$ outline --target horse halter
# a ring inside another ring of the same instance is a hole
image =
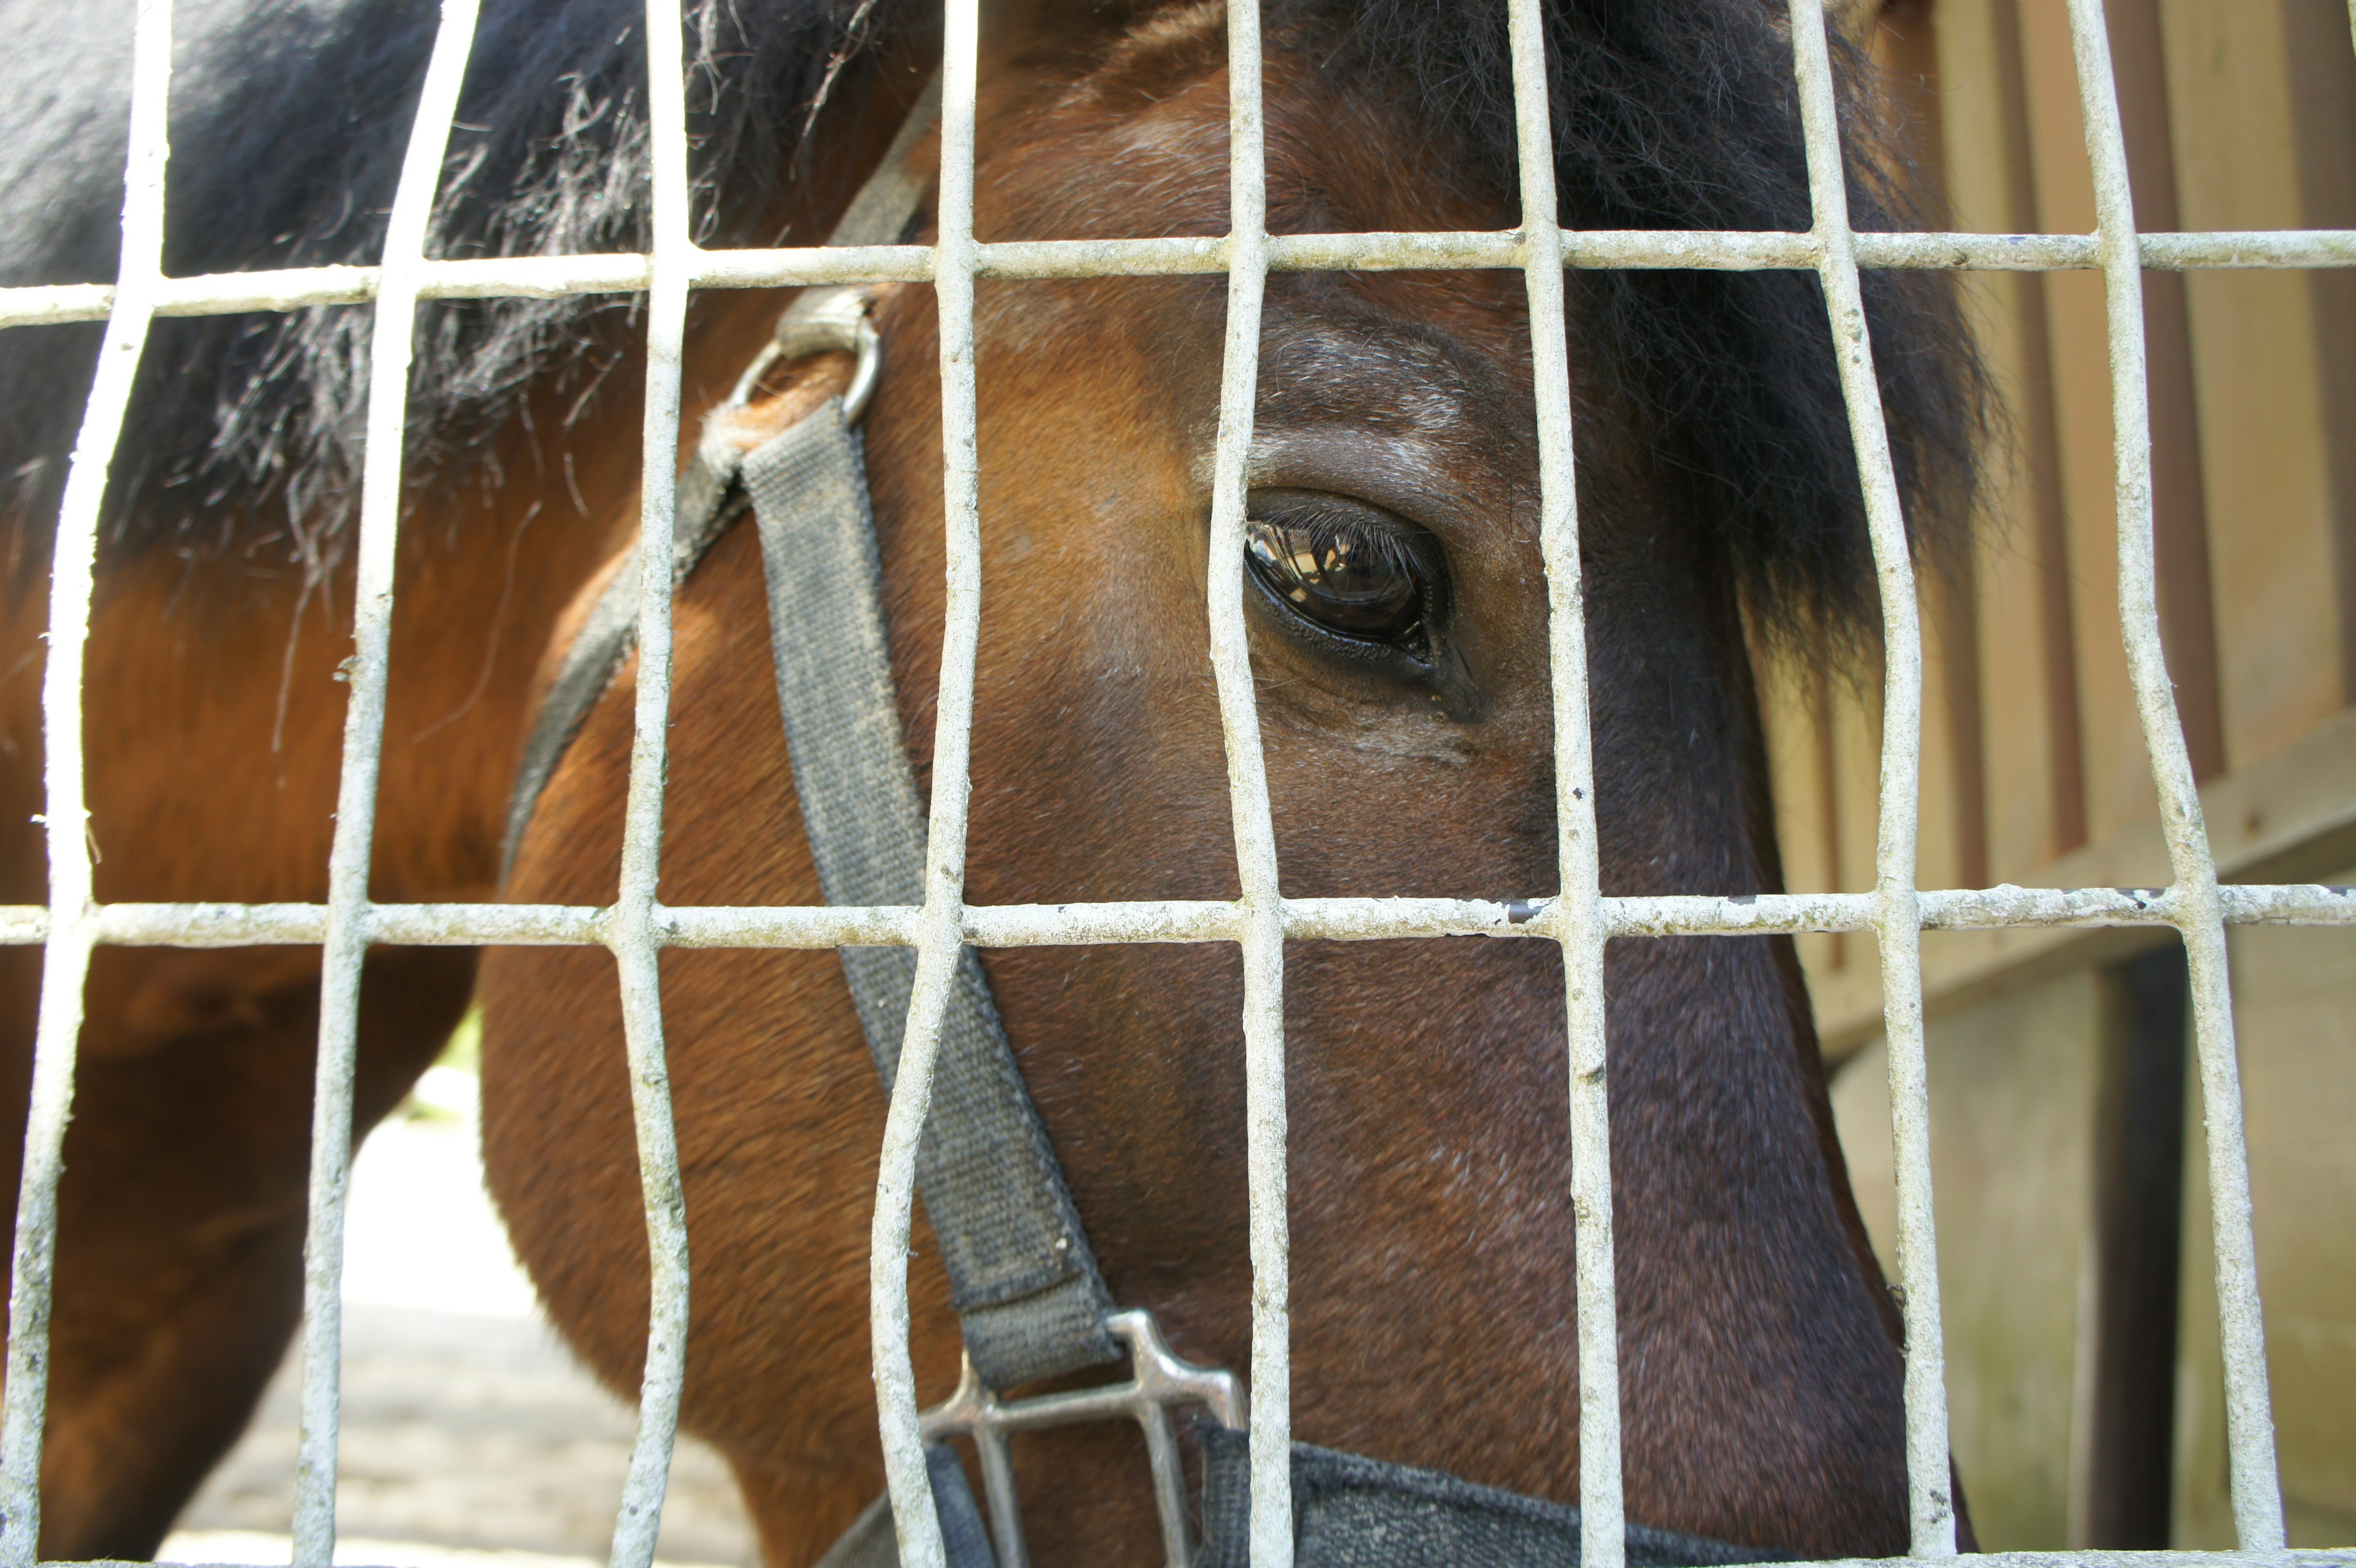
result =
[[[1028,1568],[1008,1440],[1012,1433],[1104,1420],[1135,1420],[1143,1429],[1165,1555],[1172,1568],[1245,1568],[1249,1473],[1243,1388],[1230,1372],[1194,1365],[1171,1352],[1150,1312],[1118,1308],[1099,1273],[1043,1124],[1028,1094],[974,949],[963,949],[944,1022],[932,1102],[917,1158],[917,1185],[947,1270],[966,1349],[962,1377],[950,1399],[919,1415],[934,1500],[952,1568]],[[720,536],[749,511],[759,529],[778,699],[807,837],[828,904],[881,906],[922,904],[926,820],[902,732],[881,601],[881,575],[857,425],[879,375],[884,345],[869,316],[873,290],[851,284],[804,290],[707,426],[676,493],[673,585],[688,577]],[[1442,1475],[1295,1444],[1291,1465],[1299,1560],[1338,1568],[1533,1568],[1578,1563],[1578,1510]],[[634,550],[591,610],[564,655],[528,739],[508,818],[508,868],[550,775],[635,644],[639,588]],[[908,159],[938,114],[937,78],[827,241],[830,246],[894,243],[928,189]],[[894,1080],[916,960],[910,947],[841,947],[837,952],[886,1093]],[[775,366],[830,350],[856,356],[847,391],[746,451],[741,414]],[[1784,1555],[1635,1526],[1626,1532],[1631,1568],[1767,1561]],[[896,1535],[887,1496],[868,1507],[819,1568],[897,1568]],[[1174,1410],[1203,1409],[1203,1538],[1193,1531]],[[995,1391],[1115,1361],[1128,1356],[1130,1381],[1007,1401]],[[989,1510],[986,1525],[949,1438],[976,1444]]]

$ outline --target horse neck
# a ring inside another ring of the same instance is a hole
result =
[[[1801,1551],[1903,1550],[1905,1539],[1900,1363],[1881,1275],[1866,1242],[1832,1128],[1813,1024],[1789,937],[1618,940],[1606,954],[1615,1239],[1631,1511]],[[1704,568],[1672,557],[1622,575],[1607,571],[1591,614],[1599,819],[1607,892],[1725,894],[1780,891],[1758,706],[1732,594]]]

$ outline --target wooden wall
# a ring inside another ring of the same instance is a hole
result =
[[[1991,457],[1990,499],[1976,556],[1958,580],[1924,583],[1927,636],[1921,881],[1927,886],[2048,881],[2076,866],[2133,864],[2129,845],[2157,813],[2118,633],[2106,344],[2100,276],[2085,272],[1974,274],[1966,285],[1980,343],[2005,400],[2010,438]],[[2241,779],[2314,737],[2356,697],[2356,273],[2147,273],[2162,627],[2196,771],[2204,782]],[[2113,33],[2140,223],[2154,228],[2356,227],[2356,60],[2342,0],[2112,0]],[[1989,231],[2087,231],[2094,214],[2062,0],[1901,0],[1873,23],[1879,53],[1908,90],[1916,140],[1959,228]],[[1878,743],[1878,672],[1779,668],[1769,671],[1771,739],[1791,885],[1804,890],[1870,888]],[[1879,999],[1869,938],[1806,943],[1830,1046],[1837,1054],[1868,1039]],[[2287,824],[2250,830],[2272,854]]]
[[[2146,273],[2161,619],[2171,674],[2222,870],[2230,880],[2356,877],[2356,272]],[[2008,439],[1993,456],[1988,515],[1968,571],[1923,587],[1927,632],[1921,884],[2156,885],[2169,877],[2118,630],[2106,340],[2101,277],[2091,272],[1981,274],[1967,281],[1974,324],[2006,403]],[[2103,1162],[2098,1134],[2115,968],[2150,939],[2118,933],[2001,933],[1925,936],[1934,1136],[1958,1460],[1989,1546],[2110,1544],[2089,1501],[2092,1377]],[[2356,936],[2236,933],[2234,955],[2269,1328],[2294,1541],[2356,1542]],[[2107,0],[2139,225],[2147,229],[2356,227],[2356,61],[2346,0]],[[1899,84],[1925,173],[1965,230],[2087,232],[2094,219],[2063,0],[1900,0],[1855,19]],[[1794,890],[1869,891],[1872,882],[1879,674],[1783,666],[1764,677],[1784,863]],[[2196,1093],[2183,1215],[2183,1296],[2168,1529],[2180,1545],[2227,1542]],[[1888,1168],[1886,1097],[1877,1101],[1879,987],[1869,936],[1802,940],[1828,1056],[1865,1052],[1836,1088],[1869,1214]]]

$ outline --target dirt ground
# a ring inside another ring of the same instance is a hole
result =
[[[584,1373],[541,1317],[480,1185],[469,1076],[443,1067],[421,1089],[422,1112],[380,1127],[356,1160],[348,1244],[337,1560],[398,1568],[558,1568],[568,1562],[605,1562],[631,1441],[634,1412]],[[287,1563],[296,1436],[295,1359],[290,1355],[247,1435],[190,1505],[158,1558],[179,1563]],[[673,1467],[658,1562],[738,1568],[757,1559],[726,1465],[712,1451],[683,1438]]]

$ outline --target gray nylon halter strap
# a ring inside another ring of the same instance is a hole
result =
[[[723,417],[710,422],[679,489],[673,575],[680,582],[749,503],[760,532],[779,704],[805,828],[824,897],[830,905],[922,904],[926,816],[902,733],[879,595],[879,570],[859,437],[832,400],[745,454]],[[943,1028],[933,1105],[916,1160],[919,1191],[942,1253],[969,1356],[987,1385],[998,1390],[1119,1359],[1119,1347],[1103,1322],[1113,1307],[1001,1022],[976,954],[964,951]],[[565,655],[529,740],[510,807],[506,856],[511,859],[549,776],[635,644],[639,581],[625,567],[598,599]],[[915,108],[884,158],[829,239],[830,245],[889,242],[905,229],[926,188],[907,156],[937,115],[937,81]],[[916,957],[912,948],[870,947],[838,951],[866,1039],[887,1091],[894,1080]],[[748,385],[776,354],[771,350],[746,375]]]
[[[777,689],[803,819],[826,901],[837,905],[914,905],[923,903],[926,820],[902,731],[880,598],[880,575],[859,439],[834,400],[745,458],[740,474],[760,530]],[[948,1274],[968,1352],[984,1383],[998,1390],[1119,1358],[1119,1348],[1103,1321],[1115,1307],[1100,1277],[1039,1116],[1030,1099],[974,950],[963,950],[943,1028],[932,1104],[917,1158],[918,1187]],[[917,955],[908,947],[845,947],[839,952],[868,1041],[887,1087],[894,1079]]]
[[[1575,1507],[1472,1483],[1447,1474],[1295,1443],[1291,1466],[1295,1568],[1578,1568],[1582,1557],[1582,1520]],[[1248,1436],[1205,1421],[1199,1428],[1202,1452],[1201,1544],[1192,1568],[1248,1568]],[[945,1445],[927,1450],[929,1477],[950,1568],[999,1568],[963,1469]],[[1789,1562],[1792,1554],[1630,1523],[1623,1528],[1627,1568],[1729,1568],[1737,1564]],[[888,1502],[879,1499],[820,1561],[816,1568],[899,1568]]]
[[[1581,1515],[1577,1508],[1467,1482],[1449,1475],[1295,1443],[1291,1461],[1296,1568],[1575,1568],[1581,1559]],[[1207,1425],[1203,1432],[1204,1545],[1193,1568],[1248,1568],[1248,1438],[1242,1433]],[[1628,1568],[1702,1568],[1791,1560],[1788,1554],[1629,1523],[1623,1543]]]

